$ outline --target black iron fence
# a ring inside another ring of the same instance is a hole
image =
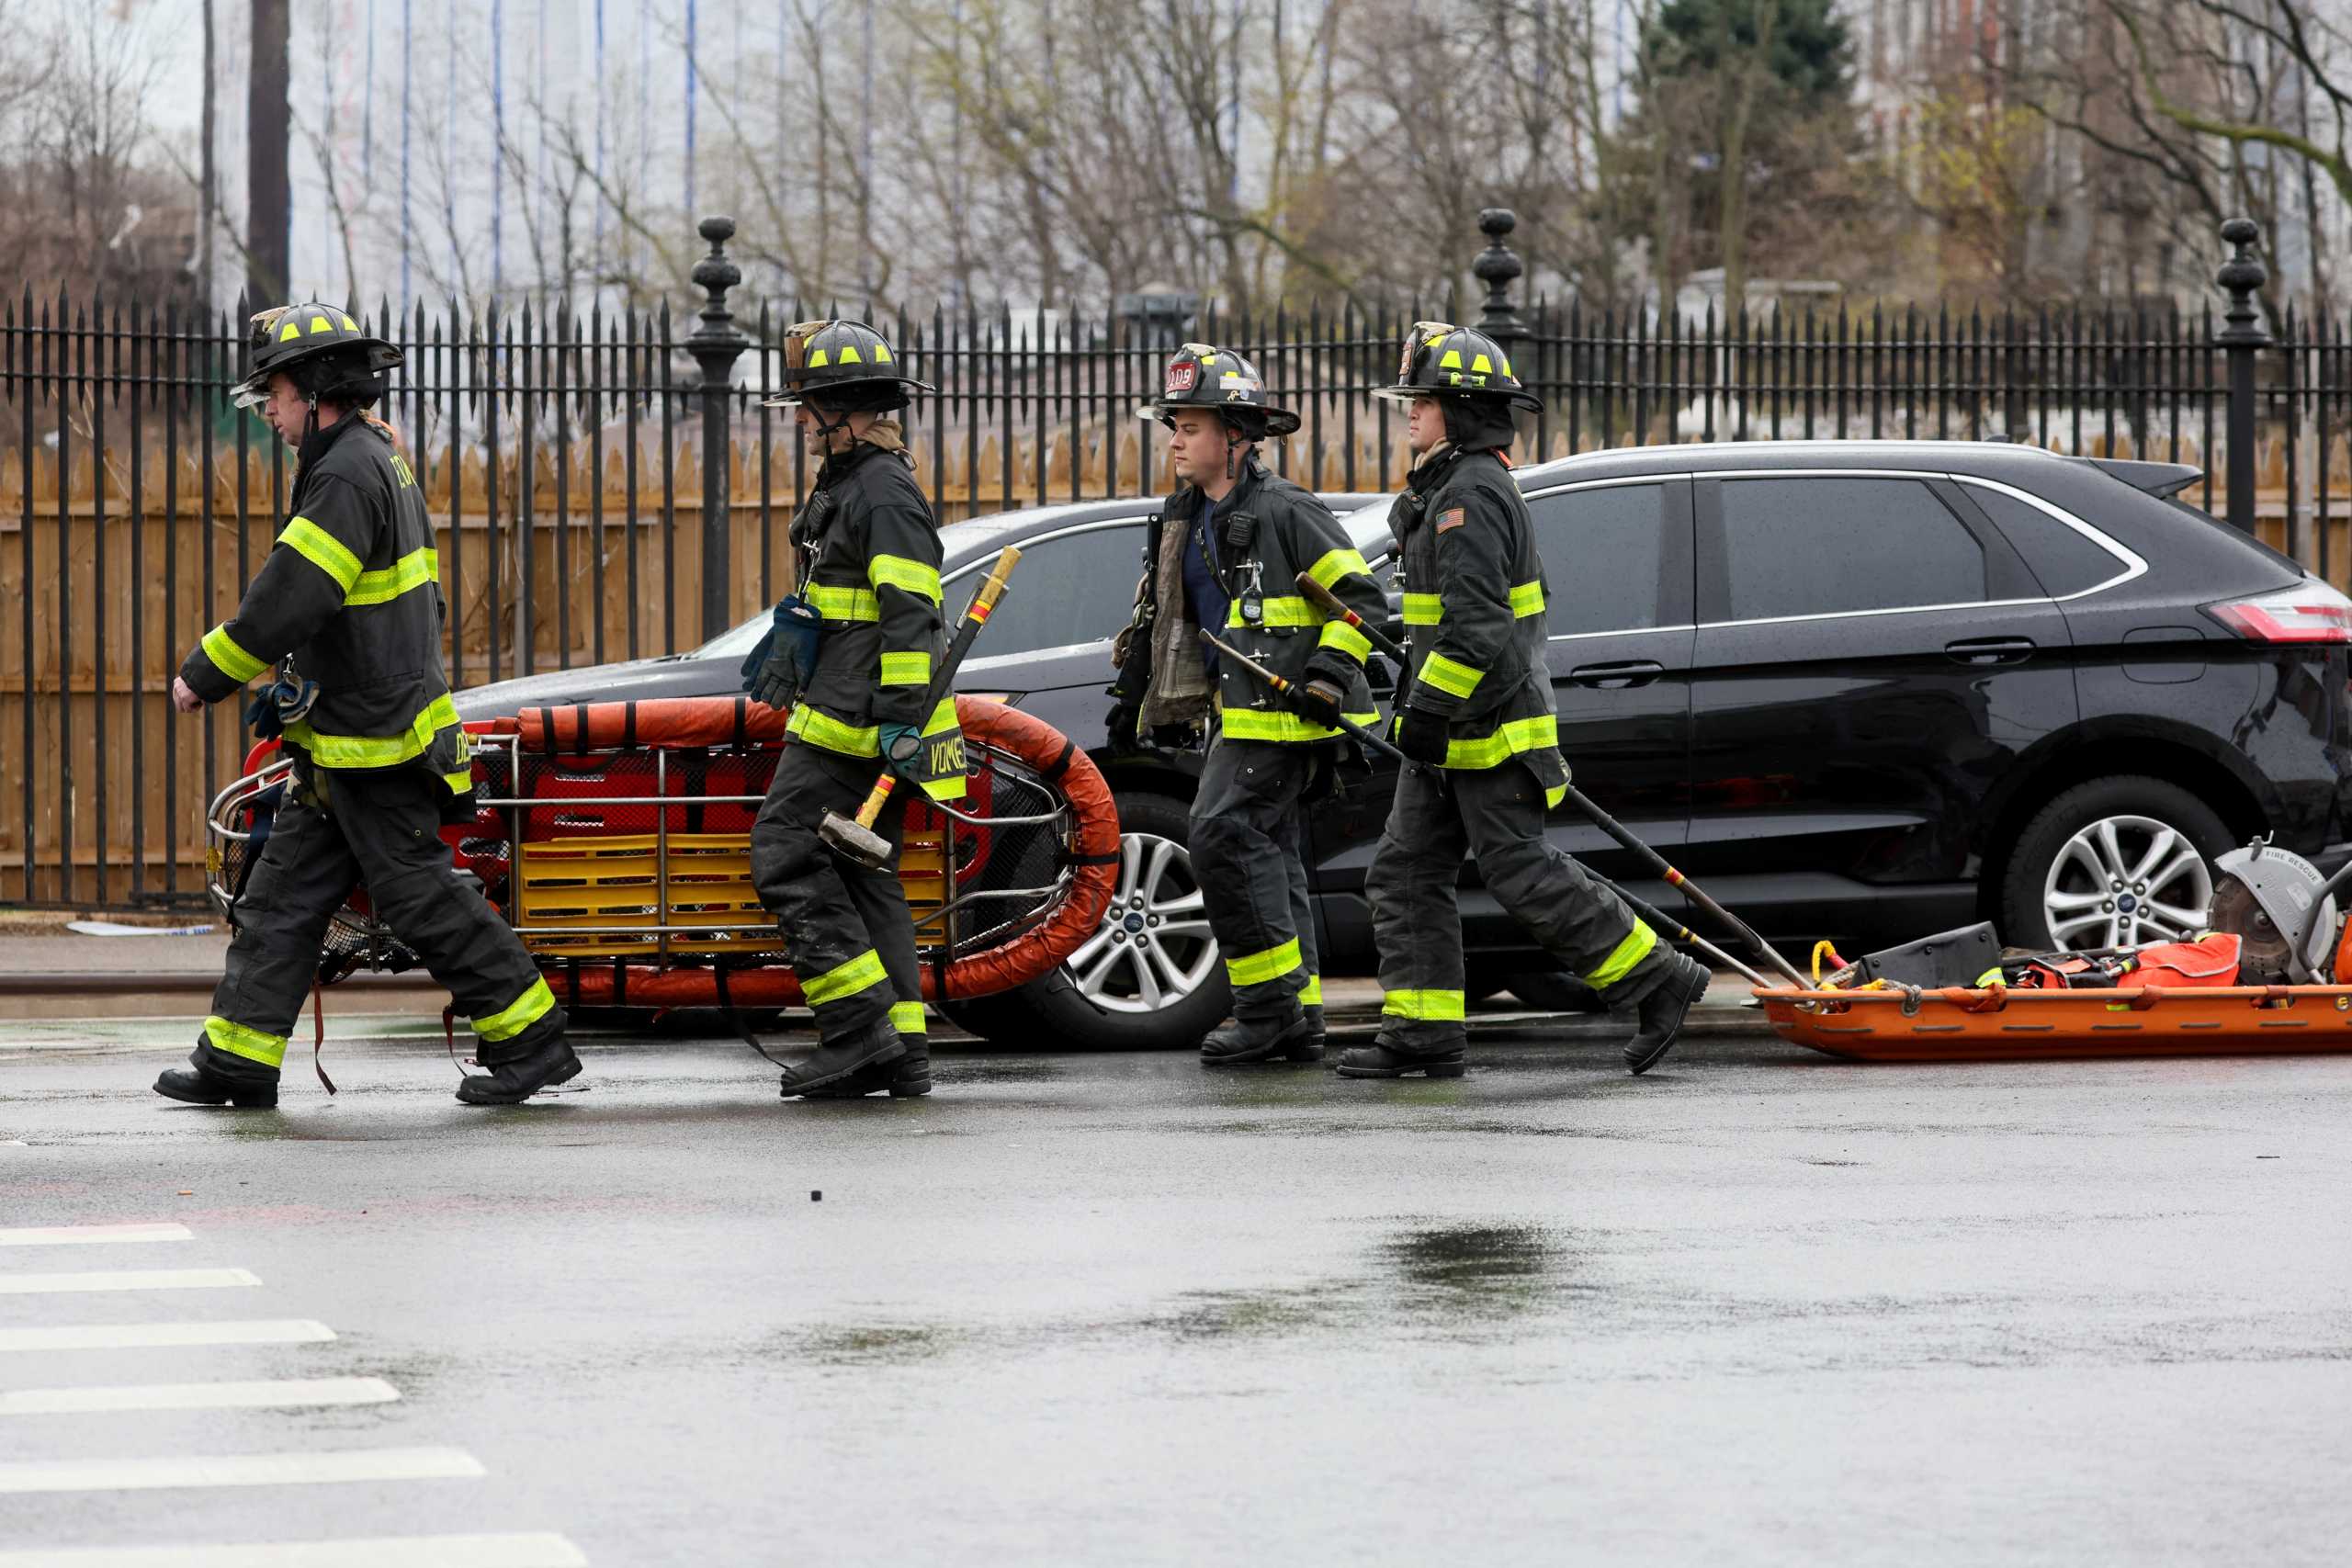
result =
[[[240,772],[246,747],[231,704],[187,720],[170,712],[169,682],[187,647],[228,614],[277,535],[289,457],[258,421],[229,405],[243,355],[242,317],[146,301],[35,301],[0,305],[0,601],[17,618],[0,644],[0,899],[96,907],[187,902],[201,897],[204,806]],[[732,314],[726,220],[710,220],[697,314],[379,312],[370,322],[407,355],[385,414],[406,445],[439,529],[453,683],[682,650],[759,611],[789,585],[786,527],[812,475],[786,412],[762,405],[780,379],[777,336],[802,311],[779,302]],[[2075,453],[2195,463],[2208,474],[2190,497],[2212,509],[2226,473],[2231,515],[2340,582],[2352,509],[2352,357],[2342,321],[2288,319],[2266,336],[2246,302],[2261,280],[2247,232],[2232,228],[2228,314],[1955,313],[1940,309],[1781,310],[1729,324],[1510,304],[1510,214],[1487,213],[1481,324],[1501,338],[1544,408],[1525,421],[1520,459],[1688,439],[2007,438]],[[1032,505],[1159,491],[1168,482],[1159,429],[1135,416],[1172,344],[1166,332],[1114,315],[938,310],[882,320],[910,373],[933,385],[909,430],[919,477],[944,522]],[[1198,320],[1185,334],[1239,348],[1304,424],[1268,456],[1281,472],[1327,491],[1391,489],[1406,468],[1402,414],[1367,393],[1394,379],[1403,329],[1424,311],[1379,316],[1347,306],[1242,321]]]

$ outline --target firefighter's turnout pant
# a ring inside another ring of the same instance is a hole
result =
[[[869,793],[881,764],[874,758],[854,758],[798,741],[785,746],[752,835],[751,863],[754,886],[764,907],[779,923],[806,1002],[814,1010],[820,1042],[829,1043],[885,1018],[910,1042],[925,1032],[915,933],[902,883],[894,869],[869,869],[831,852],[818,835],[827,810],[853,818]],[[900,784],[872,827],[891,845],[894,863],[903,837],[907,794],[915,786]]]
[[[447,784],[419,766],[365,772],[313,772],[298,761],[301,777],[290,790],[233,910],[234,932],[195,1060],[199,1067],[245,1080],[279,1072],[289,1033],[315,981],[328,924],[358,883],[364,885],[375,914],[452,995],[455,1010],[470,1017],[478,1061],[489,1066],[528,1056],[565,1028],[565,1015],[516,934],[455,868],[439,829]]]
[[[1300,802],[1320,760],[1318,746],[1233,740],[1219,735],[1208,752],[1190,818],[1191,855],[1213,932],[1223,954],[1233,994],[1233,1016],[1242,1020],[1287,1019],[1301,1006],[1320,1006],[1321,995],[1302,841]]]
[[[1615,896],[1594,883],[1576,862],[1543,838],[1546,792],[1532,769],[1515,757],[1491,768],[1439,770],[1408,765],[1399,776],[1392,810],[1367,878],[1384,998],[1382,1040],[1408,1051],[1455,1048],[1465,1039],[1464,958],[1456,890],[1464,852],[1475,860],[1483,885],[1544,951],[1617,1006],[1638,1000],[1665,977],[1671,952]]]

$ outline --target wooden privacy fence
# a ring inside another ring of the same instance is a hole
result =
[[[289,477],[288,455],[260,422],[228,406],[243,348],[235,315],[27,300],[0,307],[0,899],[97,907],[190,904],[201,898],[204,807],[238,773],[247,746],[234,705],[176,716],[167,689],[187,649],[228,615],[277,535]],[[407,357],[381,412],[401,434],[437,525],[454,684],[681,651],[759,611],[789,585],[789,518],[811,479],[787,412],[762,404],[781,378],[775,333],[799,308],[762,308],[742,344],[712,356],[708,326],[678,336],[669,316],[426,314],[370,318]],[[1520,461],[1610,446],[1695,440],[1886,437],[2019,440],[2077,454],[2188,462],[2209,471],[2183,498],[2215,511],[2231,424],[2241,429],[2256,532],[2342,586],[2352,558],[2352,349],[2335,321],[2286,321],[2235,401],[2227,390],[2232,354],[2210,315],[1954,317],[1917,310],[1770,316],[1726,326],[1546,308],[1513,311],[1492,276],[1486,318],[1543,406],[1522,423]],[[936,311],[882,321],[909,372],[932,384],[907,430],[918,477],[944,523],[1043,503],[1161,493],[1168,484],[1163,434],[1137,417],[1175,335],[1120,317]],[[1305,428],[1268,450],[1272,467],[1327,492],[1394,489],[1406,470],[1402,412],[1366,394],[1394,379],[1402,330],[1431,310],[1374,318],[1348,307],[1243,321],[1198,320],[1181,333],[1246,354]],[[705,538],[705,494],[724,494],[724,534]],[[728,453],[723,487],[703,466],[713,430]],[[706,604],[706,545],[727,572]]]

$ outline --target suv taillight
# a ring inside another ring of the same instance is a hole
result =
[[[2291,644],[2352,642],[2352,598],[2314,579],[2292,588],[2259,597],[2206,605],[2207,613],[2244,638],[2256,642]]]

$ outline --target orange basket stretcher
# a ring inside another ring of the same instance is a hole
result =
[[[1792,1042],[1828,1055],[1871,1062],[1951,1062],[2127,1056],[2318,1054],[2352,1051],[2352,986],[2188,987],[2042,991],[1993,986],[1868,989],[1755,988],[1774,1031]]]

